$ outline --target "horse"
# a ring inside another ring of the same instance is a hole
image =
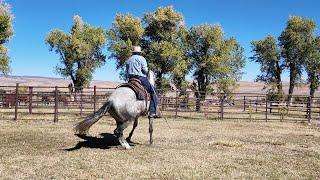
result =
[[[114,134],[118,139],[122,147],[126,149],[130,149],[131,147],[127,141],[131,142],[132,134],[133,136],[134,131],[138,124],[138,119],[145,111],[145,109],[149,110],[149,100],[146,104],[146,100],[137,100],[136,94],[131,88],[127,87],[119,87],[111,94],[106,102],[102,106],[99,110],[89,115],[82,121],[77,124],[74,128],[76,135],[84,135],[88,133],[89,128],[99,120],[104,114],[108,112],[115,120],[117,125],[116,129],[114,130]],[[153,135],[153,118],[149,118],[149,143],[152,144],[153,140],[152,133]],[[133,127],[126,140],[123,135],[123,131],[133,122]],[[153,72],[149,70],[147,74],[148,79],[151,84],[154,85],[155,81]]]

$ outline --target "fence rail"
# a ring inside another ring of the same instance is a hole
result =
[[[305,121],[309,123],[313,120],[320,120],[320,97],[311,98],[303,95],[293,96],[293,102],[289,104],[282,101],[276,101],[270,100],[266,94],[252,93],[236,93],[227,95],[219,93],[207,93],[203,98],[197,98],[195,94],[206,94],[192,91],[185,92],[175,91],[169,91],[159,96],[159,108],[163,115],[166,116],[197,118],[230,119],[237,119],[260,120],[269,121],[273,120],[288,121]],[[95,87],[84,88],[81,92],[75,93],[71,93],[67,87],[52,87],[46,86],[28,87],[17,84],[14,86],[0,86],[0,109],[1,119],[6,118],[15,120],[22,119],[27,116],[31,116],[36,119],[40,119],[35,115],[47,115],[52,116],[53,121],[56,122],[64,115],[75,115],[82,117],[97,110],[107,99],[110,94],[114,91],[114,88],[101,88]]]

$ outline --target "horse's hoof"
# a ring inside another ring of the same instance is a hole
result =
[[[122,147],[127,150],[131,149],[131,148],[127,141],[123,139],[119,139],[119,141]]]
[[[131,148],[131,146],[129,145],[120,145],[126,150],[130,150]]]

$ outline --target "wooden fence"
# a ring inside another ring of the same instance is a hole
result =
[[[270,120],[287,121],[305,121],[309,123],[313,120],[320,120],[320,97],[311,98],[307,96],[293,96],[293,100],[291,104],[281,101],[271,101],[267,94],[251,93],[238,93],[226,95],[220,93],[199,93],[202,94],[207,94],[202,98],[197,98],[194,94],[200,94],[192,91],[183,92],[177,91],[169,91],[159,96],[159,108],[163,115],[176,117],[200,119],[206,118],[211,119],[236,119],[257,120],[272,121]],[[38,115],[47,116],[52,116],[53,121],[56,122],[64,116],[71,118],[67,115],[75,115],[81,118],[95,111],[106,101],[108,97],[114,90],[114,88],[101,88],[95,87],[84,88],[80,93],[70,93],[68,87],[50,87],[42,86],[32,87],[20,86],[17,83],[16,86],[0,86],[0,119],[11,119],[15,120],[22,119],[41,119]]]
[[[16,86],[0,86],[0,112],[5,118],[4,114],[14,114],[13,120],[23,119],[22,117],[26,115],[53,115],[54,122],[58,121],[60,115],[68,115],[73,114],[82,116],[95,111],[102,103],[106,101],[108,97],[114,90],[114,88],[97,88],[96,86],[88,88],[86,88],[82,91],[78,93],[71,93],[68,87],[51,87],[43,86],[31,87],[21,86],[20,87],[18,83]]]

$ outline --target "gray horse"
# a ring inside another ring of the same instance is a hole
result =
[[[122,147],[126,149],[130,149],[131,148],[127,140],[130,142],[134,131],[138,124],[138,119],[142,114],[146,108],[149,109],[149,102],[147,103],[143,100],[137,100],[135,92],[131,88],[127,87],[120,87],[115,90],[110,96],[107,101],[99,110],[90,115],[84,120],[78,123],[75,127],[76,133],[83,135],[87,133],[90,127],[100,119],[104,114],[108,112],[116,121],[117,126],[114,132],[118,139]],[[149,118],[149,126],[150,144],[154,143],[153,142],[152,134],[153,132],[153,118]],[[128,127],[128,125],[133,122],[133,127],[126,141],[123,135],[123,131]],[[148,78],[151,84],[154,85],[154,75],[152,71],[148,71]]]

